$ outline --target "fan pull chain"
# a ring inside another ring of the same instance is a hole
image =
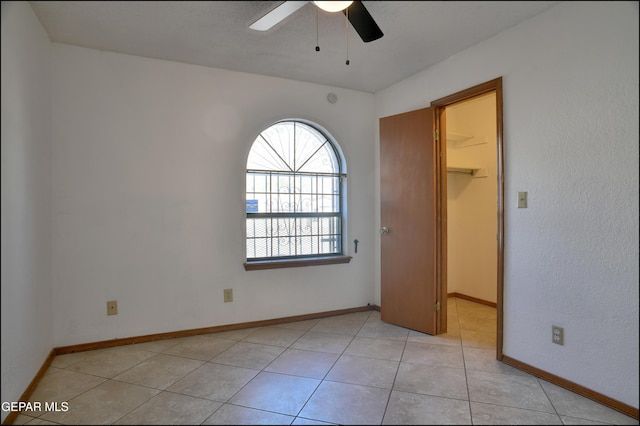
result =
[[[345,23],[346,21],[345,28],[345,36],[347,52],[346,58],[347,57],[346,61],[346,65],[348,65],[350,64],[349,57],[349,51],[348,46],[349,48],[348,39],[348,32],[349,22],[348,18],[349,8],[347,8],[346,11],[345,16],[346,18]]]
[[[319,18],[318,17],[319,13],[318,9],[320,9],[316,7],[316,44],[315,51],[318,52],[320,51],[319,42],[318,43],[319,37],[319,26],[318,22]]]

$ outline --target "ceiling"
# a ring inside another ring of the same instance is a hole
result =
[[[32,7],[52,41],[102,50],[310,82],[374,93],[447,58],[498,33],[538,14],[560,2],[554,1],[362,1],[385,35],[374,42],[364,43],[352,28],[347,29],[345,16],[341,13],[316,12],[315,5],[308,4],[268,31],[260,32],[249,29],[249,25],[282,2],[278,1],[30,1]],[[320,52],[315,51],[317,36]]]

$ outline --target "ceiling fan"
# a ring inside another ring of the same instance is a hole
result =
[[[370,42],[378,39],[382,37],[383,33],[375,21],[361,1],[284,1],[284,2],[251,24],[249,28],[259,31],[266,31],[289,16],[308,3],[312,3],[316,6],[324,10],[331,12],[335,12],[342,11],[347,17],[352,26],[364,42]]]

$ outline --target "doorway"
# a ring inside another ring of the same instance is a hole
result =
[[[502,360],[504,235],[503,204],[504,183],[503,170],[502,79],[498,78],[432,102],[430,107],[386,117],[380,118],[380,148],[381,270],[381,319],[392,324],[434,335],[447,332],[448,257],[447,208],[447,184],[446,115],[447,107],[488,94],[495,94],[495,132],[491,137],[495,139],[495,173],[492,179],[496,194],[494,211],[496,247],[495,267],[496,295],[496,358]]]
[[[491,92],[445,107],[446,127],[444,133],[446,141],[447,187],[447,274],[448,297],[454,296],[495,308],[497,293],[497,253],[496,188],[495,184],[496,172],[495,92]],[[495,332],[495,327],[490,331]]]
[[[502,79],[498,78],[432,102],[430,107],[434,108],[436,134],[440,135],[437,145],[440,160],[439,169],[438,213],[439,217],[438,260],[440,299],[444,307],[447,295],[466,296],[470,300],[496,307],[496,358],[502,360],[504,232],[504,206],[503,202],[504,184],[502,95]],[[468,190],[482,187],[485,192],[485,200],[496,207],[483,204],[483,215],[495,222],[483,231],[483,239],[476,247],[469,239],[469,228],[478,223],[477,218],[467,218],[461,230],[468,235],[457,235],[449,226],[449,221],[461,217],[461,209],[468,209],[480,197],[480,192],[470,193],[448,206],[451,195],[460,195]],[[495,111],[489,111],[492,123],[473,124],[462,112],[466,110],[472,111],[474,106],[487,108],[489,104]],[[469,260],[469,256],[474,257],[477,264],[465,270],[467,277],[456,275],[449,267]],[[473,269],[483,277],[483,284],[474,287],[468,278]],[[446,309],[443,314],[438,316],[438,333],[446,332],[447,322]],[[467,253],[467,259],[450,259],[448,257]],[[495,234],[495,244],[487,239],[487,232]],[[493,253],[484,253],[478,256],[478,251],[490,247]],[[487,184],[495,191],[486,196]],[[486,129],[481,131],[473,131],[474,127]],[[451,189],[447,183],[451,175]],[[454,250],[449,250],[449,244],[454,245]],[[448,210],[451,206],[451,218]],[[494,157],[488,159],[487,154]],[[465,242],[467,246],[460,248]]]

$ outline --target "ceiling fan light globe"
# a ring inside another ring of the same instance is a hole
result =
[[[354,1],[312,1],[317,7],[328,12],[338,12],[343,10],[349,7]]]

